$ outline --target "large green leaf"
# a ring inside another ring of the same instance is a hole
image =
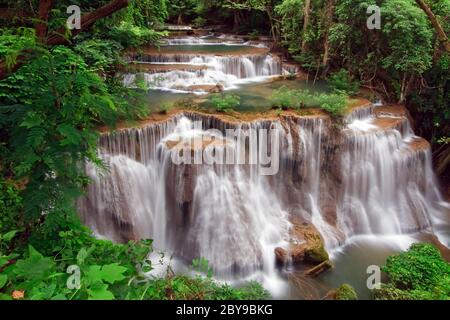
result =
[[[13,272],[18,276],[25,279],[29,280],[38,281],[43,280],[50,276],[53,272],[55,268],[55,263],[51,258],[47,258],[43,256],[31,246],[29,246],[29,257],[25,259],[17,260],[16,267]]]
[[[89,296],[88,300],[112,300],[115,298],[113,294],[108,290],[108,285],[106,284],[102,284],[98,283],[92,287],[88,290]]]
[[[105,281],[111,284],[116,283],[114,282],[120,281],[126,278],[124,274],[127,270],[127,268],[120,265],[116,263],[113,263],[108,265],[102,266],[94,265],[89,267],[86,273],[86,277],[89,283],[93,284],[99,281]]]
[[[120,264],[115,263],[103,266],[102,270],[103,274],[103,280],[111,284],[122,280],[126,278],[123,274],[127,271],[127,268],[119,265]]]
[[[5,275],[0,275],[0,289],[2,289],[5,285],[7,283],[8,277]]]

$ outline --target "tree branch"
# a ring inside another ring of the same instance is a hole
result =
[[[118,11],[128,6],[130,0],[114,0],[94,11],[86,14],[81,17],[81,28],[78,30],[73,30],[72,36],[75,36],[81,32],[86,30],[92,26],[96,21],[109,16]],[[40,20],[36,25],[36,33],[39,39],[45,39],[48,28],[48,19],[52,6],[52,0],[40,0],[39,15]],[[23,65],[25,64],[27,57],[20,55],[17,60],[17,63],[13,67],[8,69],[5,61],[0,61],[0,80],[4,79],[14,72]],[[68,39],[62,35],[66,33],[66,28],[62,28],[57,31],[50,34],[46,41],[43,41],[44,44],[51,46],[69,43]]]
[[[92,12],[86,14],[81,17],[81,28],[79,29],[72,30],[72,36],[75,36],[81,32],[89,28],[97,21],[103,18],[107,17],[120,10],[128,6],[130,0],[114,0]],[[47,44],[50,45],[66,44],[69,41],[62,35],[65,34],[65,28],[61,28],[56,32],[51,35],[47,40]]]
[[[39,20],[35,27],[36,33],[36,35],[41,43],[45,43],[45,38],[47,34],[48,26],[48,20],[53,4],[53,0],[40,0],[39,5],[39,9],[38,18]]]
[[[430,8],[425,2],[424,0],[415,0],[416,2],[427,15],[437,34],[439,40],[443,45],[445,49],[449,54],[450,52],[450,42],[443,28]]]

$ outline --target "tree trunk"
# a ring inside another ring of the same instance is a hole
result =
[[[48,26],[48,20],[52,6],[53,6],[53,1],[51,0],[40,0],[39,5],[38,21],[35,27],[37,37],[41,43],[45,43],[45,39],[47,34]]]
[[[278,43],[278,38],[274,23],[273,15],[272,14],[272,8],[268,7],[266,7],[266,12],[268,16],[270,25],[272,38],[274,42],[275,45],[279,44]]]
[[[333,19],[334,5],[334,0],[329,0],[327,1],[326,14],[325,33],[324,46],[324,52],[322,64],[324,67],[324,75],[326,74],[328,70],[329,50],[329,30],[332,24]]]
[[[114,0],[92,12],[86,14],[81,17],[81,29],[72,30],[72,35],[74,36],[92,26],[97,21],[111,15],[117,11],[128,6],[129,0]],[[13,66],[9,68],[4,61],[0,61],[0,80],[4,79],[14,72],[26,62],[28,55],[21,54],[17,59],[17,63]],[[53,32],[44,43],[50,46],[69,43],[68,39],[63,36],[65,33],[66,28],[60,28],[57,32]],[[36,31],[40,36],[47,34],[47,22],[43,23],[40,20],[36,27]],[[45,19],[45,12],[43,4],[44,3],[48,4],[48,0],[40,1],[40,17],[41,15],[41,4],[43,16]],[[48,13],[47,15],[47,21],[48,19]]]
[[[75,36],[81,32],[89,28],[97,21],[104,18],[109,16],[118,11],[128,6],[129,0],[114,0],[92,12],[86,14],[81,17],[81,28],[72,30],[72,36]],[[63,28],[54,33],[50,36],[47,42],[48,45],[64,44],[69,41],[62,35],[65,33],[65,28]]]
[[[450,52],[450,42],[443,28],[440,24],[436,17],[424,0],[416,0],[416,2],[422,9],[427,15],[437,34],[439,40],[443,45],[445,49],[449,54]]]
[[[301,49],[302,53],[304,53],[306,49],[306,34],[309,24],[310,16],[311,4],[311,0],[305,0],[304,11],[303,33],[302,40]]]

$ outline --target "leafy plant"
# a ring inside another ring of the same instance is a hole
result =
[[[337,72],[333,73],[329,76],[328,82],[331,88],[338,92],[344,92],[350,95],[356,95],[359,91],[359,84],[358,82],[353,80],[350,75],[348,71],[344,69],[342,69]]]
[[[225,95],[219,95],[212,97],[211,101],[216,110],[216,111],[223,112],[228,112],[236,107],[240,105],[240,97],[236,95],[231,94],[227,94]]]
[[[443,260],[438,250],[431,244],[420,243],[411,245],[409,250],[398,255],[388,257],[386,264],[381,270],[389,276],[389,283],[383,284],[381,288],[374,291],[375,299],[444,299],[446,300],[450,298],[450,264]]]
[[[194,26],[198,28],[202,27],[206,25],[207,21],[205,18],[198,16],[200,17],[196,17],[192,22]]]
[[[171,110],[173,106],[171,104],[167,103],[163,103],[160,107],[159,111],[161,112],[159,113],[166,114]]]
[[[275,89],[272,94],[271,99],[272,106],[284,109],[290,109],[288,108],[296,109],[308,107],[319,107],[325,110],[333,117],[339,117],[343,115],[346,109],[348,96],[344,92],[327,94],[328,93],[312,93],[307,90],[300,90],[290,89],[285,86],[283,86],[278,89]]]

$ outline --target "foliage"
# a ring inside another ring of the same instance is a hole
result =
[[[22,53],[24,49],[28,49],[35,48],[36,46],[35,30],[29,28],[21,27],[16,29],[12,29],[4,28],[0,29],[0,60],[4,60],[7,66],[10,68],[15,64],[18,57]]]
[[[347,105],[348,97],[345,93],[339,92],[337,93],[333,93],[329,94],[323,93],[317,95],[313,97],[313,104],[319,106],[326,111],[333,117],[339,117],[344,115]]]
[[[198,28],[202,27],[206,25],[207,21],[205,18],[201,17],[198,17],[193,20],[193,25]]]
[[[398,299],[402,300],[417,299],[444,299],[446,300],[450,298],[450,264],[443,260],[438,250],[431,244],[420,243],[412,245],[409,250],[398,255],[388,257],[386,265],[381,269],[389,276],[389,282],[385,284],[379,289],[374,291],[375,299]]]
[[[280,88],[273,90],[270,100],[273,107],[278,107],[284,109],[295,108],[293,109],[299,108],[305,106],[305,101],[304,97],[309,95],[309,92],[306,91],[292,90],[285,86],[280,87]],[[304,96],[300,96],[302,92]]]
[[[359,91],[359,84],[358,82],[353,80],[350,75],[348,71],[344,69],[342,69],[337,72],[331,74],[328,79],[328,83],[330,87],[339,92],[345,92],[350,95],[356,95]]]
[[[166,114],[172,109],[172,105],[168,103],[163,103],[160,107],[159,112],[160,110],[160,113]]]
[[[201,276],[190,277],[168,273],[166,277],[158,278],[145,274],[152,270],[151,261],[146,259],[151,251],[151,241],[146,240],[124,244],[114,244],[110,241],[95,239],[90,235],[90,231],[79,223],[63,231],[63,227],[58,233],[59,239],[54,242],[60,244],[48,250],[41,248],[48,253],[47,257],[30,245],[24,250],[19,250],[7,256],[0,252],[0,299],[10,299],[14,291],[23,292],[25,299],[36,300],[83,300],[87,299],[96,300],[104,300],[119,299],[123,300],[162,299],[258,299],[267,298],[268,294],[259,284],[251,282],[240,288],[232,288],[227,285],[217,283],[210,276],[206,278]],[[201,268],[209,263],[203,259],[198,259]],[[76,278],[77,269],[80,277]],[[5,234],[0,239],[7,238]]]
[[[127,47],[138,47],[144,44],[151,43],[157,43],[158,41],[164,33],[159,32],[152,29],[144,28],[125,21],[123,21],[117,26],[113,27],[110,33],[110,36],[117,40],[122,46]]]
[[[227,112],[234,109],[236,107],[240,105],[240,97],[236,95],[230,94],[222,95],[224,94],[220,95],[212,96],[211,101],[216,110],[216,111],[223,112]]]
[[[358,300],[358,297],[353,287],[348,284],[343,284],[336,290],[336,294],[335,296],[336,300]]]
[[[50,51],[45,52],[41,57],[30,62],[13,75],[0,83],[2,89],[0,105],[1,122],[0,127],[8,136],[7,143],[8,152],[6,156],[17,179],[26,177],[28,182],[23,194],[24,205],[27,216],[31,218],[38,218],[42,212],[66,210],[68,204],[60,199],[70,198],[79,193],[76,186],[81,186],[86,182],[81,165],[87,159],[99,164],[96,154],[96,144],[97,136],[93,127],[101,122],[112,123],[117,108],[103,81],[96,73],[92,72],[83,60],[71,50],[63,47],[56,47]]]
[[[331,116],[338,117],[343,115],[347,105],[348,96],[344,92],[326,93],[314,93],[307,90],[300,90],[290,89],[285,86],[283,86],[278,89],[275,89],[272,94],[271,99],[272,106],[284,109],[292,108],[297,109],[307,107],[319,107],[330,113]]]

